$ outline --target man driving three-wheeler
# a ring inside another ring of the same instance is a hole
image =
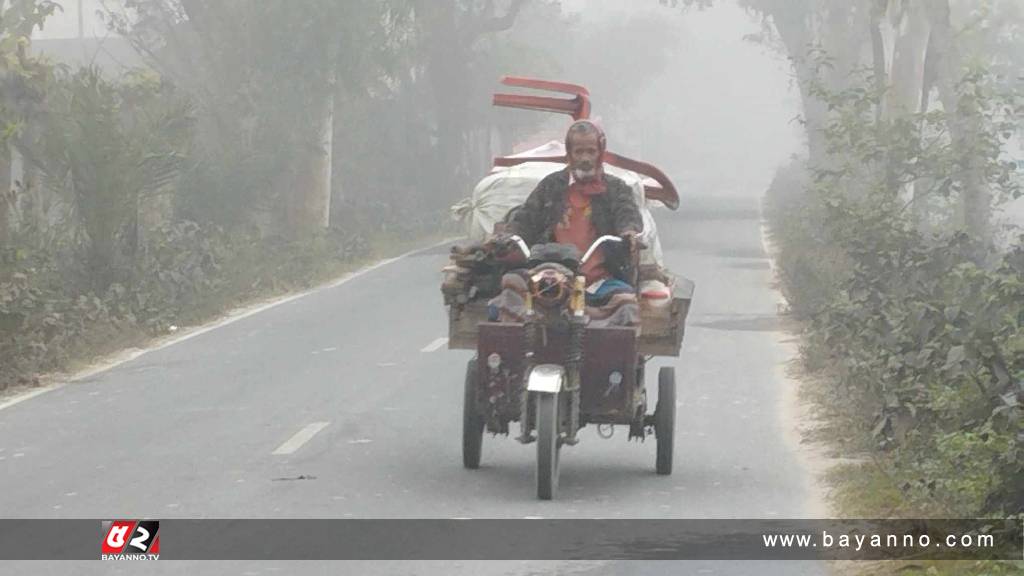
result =
[[[604,130],[584,117],[590,112],[587,91],[580,86],[507,77],[505,84],[573,93],[573,100],[497,94],[495,104],[534,109],[571,111],[576,121],[567,129],[563,155],[528,154],[497,159],[495,171],[479,185],[468,206],[462,206],[476,230],[486,221],[485,234],[474,243],[453,247],[442,288],[449,314],[449,348],[476,351],[467,366],[463,402],[463,465],[471,470],[480,467],[484,431],[509,436],[512,423],[518,422],[517,441],[537,446],[536,491],[540,499],[552,499],[557,492],[561,446],[576,445],[580,428],[594,424],[600,436],[609,439],[618,425],[628,426],[628,439],[656,438],[656,472],[664,475],[672,472],[676,403],[674,367],[659,369],[657,403],[650,414],[643,367],[652,356],[678,356],[694,285],[664,269],[647,201],[657,201],[674,210],[679,200],[669,180],[655,167],[608,152]],[[477,209],[502,205],[503,200],[511,207],[500,219],[478,217]]]

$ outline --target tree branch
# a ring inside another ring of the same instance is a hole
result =
[[[474,23],[467,32],[470,39],[474,39],[484,34],[492,33],[507,30],[513,26],[526,0],[512,0],[507,12],[501,16],[492,16],[481,19]]]

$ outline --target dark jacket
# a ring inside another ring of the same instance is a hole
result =
[[[564,216],[566,194],[569,184],[569,170],[565,169],[545,176],[523,205],[512,210],[506,217],[506,233],[519,235],[530,246],[542,243],[554,242],[554,229]],[[637,207],[632,190],[623,180],[605,173],[606,191],[591,200],[591,220],[598,235],[619,235],[630,230],[640,233],[643,229],[642,217]]]

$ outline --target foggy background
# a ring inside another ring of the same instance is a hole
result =
[[[791,65],[779,51],[761,42],[762,18],[726,0],[709,8],[681,10],[650,2],[625,2],[618,0],[565,0],[560,4],[567,21],[539,43],[561,70],[554,73],[511,60],[501,74],[550,78],[585,85],[592,93],[595,119],[601,121],[609,134],[610,147],[622,154],[653,163],[669,173],[684,196],[761,196],[778,166],[800,150],[801,136],[799,96],[793,85]],[[142,63],[123,39],[109,29],[97,12],[104,8],[102,0],[65,1],[63,11],[51,16],[35,35],[38,51],[69,62],[86,63],[98,61],[108,68],[122,69]],[[533,121],[538,113],[494,110],[490,113],[520,122]],[[564,116],[551,115],[544,126],[555,134],[568,123]],[[82,9],[81,31],[87,42],[82,46],[65,42],[79,37],[79,5]],[[496,78],[479,78],[494,81],[494,91],[502,90]],[[529,27],[532,23],[525,18],[518,25]]]
[[[800,95],[786,52],[767,31],[765,15],[725,0],[704,8],[609,0],[436,2],[423,0],[289,1],[70,0],[59,5],[41,0],[5,0],[2,33],[11,42],[28,33],[18,73],[0,78],[0,180],[10,192],[0,197],[0,245],[11,255],[0,267],[0,280],[28,277],[27,285],[42,292],[27,314],[12,308],[8,328],[24,335],[0,350],[12,369],[6,381],[21,382],[34,373],[194,322],[236,302],[308,286],[381,254],[467,229],[450,212],[492,168],[492,159],[563,138],[569,117],[493,107],[494,92],[530,92],[503,87],[498,81],[507,74],[583,84],[592,93],[592,117],[606,128],[611,151],[658,166],[676,183],[683,209],[701,199],[761,199],[779,166],[806,152]],[[62,322],[54,335],[52,314],[101,318],[87,323]]]
[[[682,196],[761,196],[779,165],[800,151],[799,96],[793,88],[791,66],[784,56],[751,38],[762,32],[759,18],[729,2],[721,2],[710,8],[669,11],[656,3],[576,0],[563,3],[565,11],[577,14],[585,35],[616,34],[615,29],[630,28],[596,52],[580,51],[565,69],[567,77],[579,73],[578,83],[590,87],[595,103],[594,116],[603,119],[613,148],[661,167],[675,179]]]
[[[63,12],[45,0],[0,0],[0,394],[0,468],[11,480],[0,491],[0,507],[22,517],[83,516],[120,510],[189,515],[395,516],[800,517],[829,493],[838,495],[828,513],[855,518],[1004,518],[1024,513],[1024,237],[1003,216],[1024,225],[1022,126],[1024,115],[1024,3],[1019,0],[154,0],[66,2]],[[438,286],[452,240],[467,229],[452,213],[500,156],[564,137],[568,117],[491,106],[505,74],[559,80],[587,86],[611,150],[663,168],[680,190],[680,210],[654,210],[667,269],[697,283],[681,356],[655,360],[680,375],[680,472],[657,483],[650,446],[582,442],[565,469],[572,496],[545,509],[528,492],[534,456],[513,442],[488,444],[482,476],[461,469],[458,443],[468,350],[446,350],[448,325]],[[65,386],[61,374],[128,350],[129,360]],[[830,456],[807,454],[801,430],[809,425]],[[801,412],[795,379],[801,378],[818,422]],[[842,459],[826,490],[811,471],[829,469]],[[111,421],[148,435],[109,435]],[[273,449],[304,437],[286,457]]]

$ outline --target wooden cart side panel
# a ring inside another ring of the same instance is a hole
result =
[[[632,417],[634,395],[637,387],[636,376],[638,355],[636,329],[627,327],[608,327],[587,329],[584,343],[585,359],[582,377],[580,405],[582,413],[622,422],[628,422]],[[619,372],[623,379],[616,385],[610,382],[609,377],[612,372]]]
[[[460,312],[453,307],[449,307],[449,349],[463,349],[476,350],[479,333],[479,325],[487,321],[487,305],[485,301],[468,303]]]
[[[691,303],[690,299],[674,298],[667,311],[641,307],[641,318],[642,326],[639,342],[638,354],[658,356],[679,356],[685,331],[685,322]],[[461,311],[456,313],[453,309],[449,309],[449,349],[461,349],[476,350],[478,345],[479,324],[487,322],[487,306],[485,301],[468,303]]]
[[[480,371],[478,380],[480,387],[479,397],[483,399],[484,405],[480,408],[485,414],[496,413],[499,420],[519,421],[520,417],[520,402],[526,361],[523,334],[523,325],[516,323],[493,323],[485,322],[479,324],[478,366]],[[501,359],[496,367],[490,366],[489,357],[495,353]],[[492,432],[502,427],[494,426]]]
[[[589,419],[595,418],[601,421],[625,423],[631,421],[637,387],[636,374],[638,357],[636,329],[627,327],[587,328],[584,338],[584,364],[581,376],[581,413]],[[501,369],[502,375],[512,380],[523,377],[524,354],[522,336],[523,324],[480,323],[479,328],[479,341],[478,352],[484,372],[480,381],[493,380],[493,375],[487,373],[486,356],[496,352],[502,356]],[[569,339],[567,330],[550,330],[541,338],[546,339],[546,345],[537,350],[536,364],[552,363],[563,364]],[[616,371],[622,375],[622,380],[615,386],[609,380],[610,374]]]
[[[644,355],[661,356],[679,356],[685,331],[685,323],[692,300],[680,298],[674,298],[669,307],[668,311],[641,307],[641,315],[642,329],[639,341],[639,352]]]

